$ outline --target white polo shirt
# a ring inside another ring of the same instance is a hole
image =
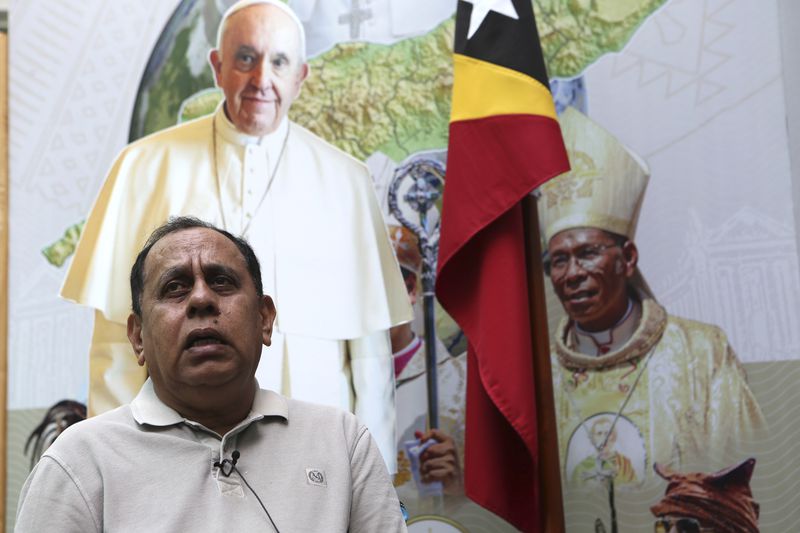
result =
[[[234,449],[240,452],[237,468],[260,498],[280,532],[383,532],[406,531],[399,505],[384,463],[368,431],[351,414],[337,409],[289,399],[271,391],[259,389],[248,417],[222,437],[198,423],[186,419],[160,401],[148,379],[132,403],[72,426],[46,451],[22,488],[16,523],[17,532],[212,531],[273,531],[268,516],[236,471],[226,478],[213,463],[230,458]]]

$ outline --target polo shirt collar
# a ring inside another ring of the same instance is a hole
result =
[[[176,411],[162,402],[155,393],[152,380],[148,378],[130,405],[133,417],[139,425],[168,426],[188,421]],[[250,412],[246,419],[253,420],[274,416],[280,417],[288,420],[288,406],[287,399],[281,395],[273,391],[261,389],[256,382],[257,389],[253,404]]]

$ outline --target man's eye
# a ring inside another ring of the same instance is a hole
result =
[[[221,286],[227,286],[232,285],[232,280],[226,276],[215,276],[211,281],[212,285],[220,287]]]
[[[272,65],[276,68],[280,68],[285,67],[289,63],[288,59],[284,56],[278,56],[272,60]]]
[[[551,261],[551,267],[557,268],[561,268],[565,266],[568,262],[568,258],[565,256],[558,255],[560,256],[554,256]]]
[[[578,258],[583,259],[590,260],[595,259],[600,256],[600,252],[598,249],[591,247],[593,248],[586,248],[582,250],[578,253]]]
[[[236,63],[237,67],[241,70],[249,70],[253,68],[256,64],[257,59],[255,55],[251,54],[243,54],[245,53],[236,55]]]
[[[182,282],[178,281],[171,281],[165,285],[164,289],[164,293],[172,295],[173,294],[178,294],[186,290],[186,284]]]

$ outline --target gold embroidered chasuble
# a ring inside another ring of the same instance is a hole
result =
[[[748,386],[741,366],[723,331],[718,327],[669,315],[655,300],[646,297],[642,303],[642,317],[632,337],[620,349],[598,356],[581,354],[572,348],[569,335],[570,321],[565,318],[558,327],[554,339],[552,358],[562,476],[572,484],[602,478],[602,466],[611,463],[597,457],[623,456],[625,463],[632,465],[633,471],[611,473],[617,486],[634,485],[652,476],[653,461],[676,464],[715,463],[765,425],[763,415]],[[599,466],[594,473],[587,466],[594,461]]]

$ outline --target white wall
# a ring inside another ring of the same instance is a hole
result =
[[[800,84],[800,35],[797,31],[797,24],[800,19],[800,3],[795,0],[779,0],[781,47],[786,103],[786,119],[788,134],[795,212],[796,236],[798,240],[798,249],[800,249],[800,218],[798,211],[800,204],[800,92],[798,88]]]

